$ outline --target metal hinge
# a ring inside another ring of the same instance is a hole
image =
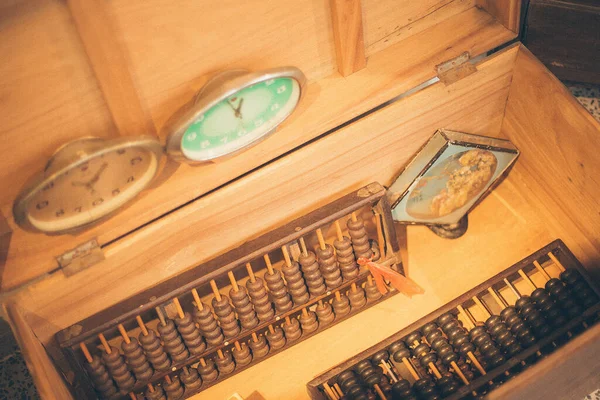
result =
[[[70,276],[104,260],[105,259],[104,254],[96,238],[94,238],[80,245],[73,249],[66,252],[57,258],[60,267],[66,276]]]
[[[446,86],[456,82],[477,71],[475,65],[469,62],[471,57],[469,52],[464,52],[457,57],[442,63],[436,66],[436,72],[438,77]]]

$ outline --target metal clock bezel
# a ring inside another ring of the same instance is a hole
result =
[[[93,137],[84,137],[67,143],[57,149],[46,165],[43,171],[32,178],[19,193],[13,204],[13,214],[15,222],[22,228],[28,231],[42,233],[49,235],[58,235],[68,233],[75,233],[97,224],[116,214],[134,200],[137,195],[147,188],[156,177],[160,169],[161,159],[164,153],[163,147],[156,138],[148,136],[139,136],[135,137],[122,137],[111,139],[105,139]],[[157,165],[153,175],[146,186],[142,189],[130,200],[114,210],[94,220],[84,224],[63,230],[49,231],[39,229],[30,223],[28,216],[27,207],[31,198],[47,185],[63,174],[87,162],[104,154],[123,149],[134,148],[142,147],[154,155]]]
[[[307,80],[304,74],[296,67],[288,66],[253,72],[240,69],[226,71],[216,75],[207,82],[197,94],[194,99],[178,110],[168,121],[162,131],[167,138],[166,143],[166,153],[174,160],[191,164],[201,164],[213,162],[237,154],[254,146],[272,135],[283,122],[289,118],[296,109],[303,97]],[[292,78],[298,82],[300,93],[297,104],[281,122],[245,146],[226,154],[199,160],[194,160],[186,157],[181,149],[181,143],[184,135],[189,126],[201,115],[220,102],[247,87],[268,80],[278,78]]]

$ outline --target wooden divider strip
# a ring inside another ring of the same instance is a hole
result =
[[[338,68],[339,73],[344,77],[362,69],[366,66],[366,61],[362,17],[361,0],[330,0],[335,44]]]

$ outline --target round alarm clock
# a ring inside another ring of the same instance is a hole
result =
[[[13,211],[16,222],[25,229],[50,234],[64,233],[77,230],[110,215],[122,207],[148,186],[157,173],[163,149],[159,141],[152,137],[122,137],[114,139],[84,138],[70,142],[58,149],[48,162],[44,171],[34,178],[19,195],[15,201]]]
[[[304,74],[296,67],[283,67],[257,72],[250,72],[243,70],[232,70],[218,74],[203,87],[192,102],[181,109],[172,117],[163,130],[167,136],[166,150],[168,154],[176,160],[191,163],[199,163],[208,162],[237,153],[258,143],[273,133],[282,122],[287,119],[299,104],[306,81]]]

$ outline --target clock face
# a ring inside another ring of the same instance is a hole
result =
[[[232,95],[222,100],[194,120],[186,130],[181,139],[181,151],[187,158],[197,161],[209,160],[235,151],[247,146],[260,138],[273,129],[289,116],[296,106],[300,97],[300,86],[294,78],[281,77],[263,81],[244,88]]]
[[[117,149],[97,155],[82,163],[76,164],[52,179],[44,182],[43,186],[31,194],[25,206],[25,212],[29,222],[34,228],[46,232],[59,232],[88,224],[112,212],[137,195],[153,178],[157,169],[158,161],[154,153],[142,147],[129,147],[125,149]]]

